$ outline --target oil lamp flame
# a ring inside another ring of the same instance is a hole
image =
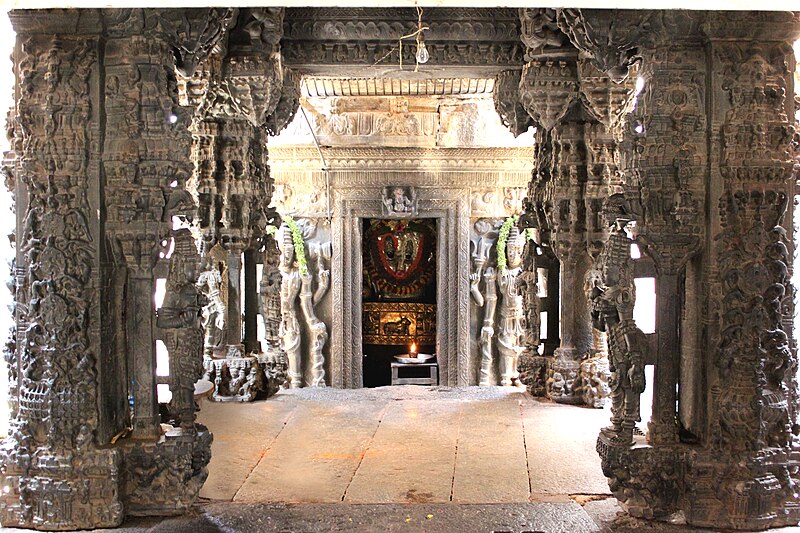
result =
[[[410,356],[412,357],[416,357],[417,355],[417,348],[415,343],[412,343],[409,353]]]

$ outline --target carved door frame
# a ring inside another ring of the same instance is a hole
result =
[[[469,189],[458,188],[446,189],[425,188],[417,186],[418,213],[414,218],[437,218],[437,323],[436,344],[439,367],[440,385],[469,386],[469,225],[470,218]],[[364,218],[396,219],[407,218],[382,213],[382,186],[368,189],[339,188],[333,191],[333,206],[332,235],[333,253],[331,266],[333,310],[332,316],[331,385],[338,388],[363,388],[362,321],[362,292],[363,276],[362,235]]]

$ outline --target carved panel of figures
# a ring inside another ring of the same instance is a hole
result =
[[[521,354],[535,349],[532,339],[535,334],[535,345],[538,346],[538,331],[534,334],[531,329],[538,324],[538,316],[534,323],[527,320],[529,313],[524,304],[531,302],[531,290],[535,298],[536,289],[524,267],[531,267],[531,261],[523,266],[523,250],[525,246],[525,238],[520,232],[514,216],[501,224],[497,221],[482,219],[476,222],[475,228],[479,236],[474,242],[472,257],[475,270],[470,276],[470,293],[475,304],[480,308],[478,348],[480,353],[480,369],[479,384],[485,386],[495,384],[494,369],[498,368],[499,384],[506,386],[520,384],[519,362]],[[538,307],[534,303],[534,314]]]
[[[303,373],[304,366],[308,368],[309,378],[306,383],[312,387],[325,387],[325,361],[323,350],[329,337],[326,325],[317,315],[315,307],[330,288],[330,276],[329,263],[331,256],[331,242],[305,244],[305,240],[315,229],[310,221],[296,222],[287,217],[281,227],[279,239],[281,254],[279,268],[282,277],[281,288],[281,324],[279,332],[281,340],[281,347],[288,360],[288,371],[291,388],[304,386]],[[306,327],[301,326],[297,310],[298,301]],[[309,231],[305,237],[301,225]],[[307,340],[305,349],[303,345],[304,333]]]

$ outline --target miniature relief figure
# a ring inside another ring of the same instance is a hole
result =
[[[612,232],[594,267],[599,273],[589,291],[593,327],[606,332],[608,336],[609,366],[611,377],[609,381],[612,403],[612,425],[602,430],[602,434],[614,444],[624,446],[632,444],[635,424],[640,420],[640,395],[645,390],[644,359],[642,352],[644,335],[632,319],[635,300],[635,287],[633,279],[633,264],[630,257],[631,241],[625,233],[625,228],[632,220],[627,200],[620,194],[614,194],[604,202],[603,211]]]
[[[383,192],[383,197],[382,202],[385,209],[385,214],[413,214],[415,211],[415,193],[413,187],[392,186],[394,187],[386,187]]]

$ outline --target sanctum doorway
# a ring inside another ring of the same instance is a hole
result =
[[[364,219],[362,229],[363,254],[362,309],[363,374],[365,388],[393,384],[400,367],[390,365],[436,364],[436,280],[437,276],[436,253],[436,219]],[[430,378],[430,367],[403,368],[406,377],[424,378],[426,373]],[[410,207],[412,201],[403,192],[403,187],[396,187],[398,198],[389,200]],[[406,355],[407,361],[395,362],[395,356]],[[432,385],[439,384],[434,380]]]

